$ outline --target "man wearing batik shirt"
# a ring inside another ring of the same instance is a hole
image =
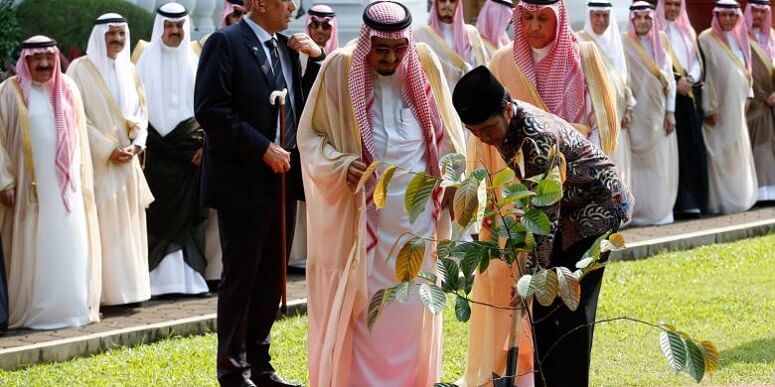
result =
[[[74,82],[61,72],[58,48],[55,41],[45,36],[35,36],[23,42],[21,54],[16,66],[18,75],[0,84],[0,205],[0,227],[6,263],[0,270],[8,269],[8,293],[10,304],[10,328],[55,329],[80,326],[99,320],[101,250],[93,190],[92,166],[85,116],[79,91]]]
[[[673,210],[678,188],[678,155],[674,117],[676,85],[672,71],[672,62],[665,46],[669,44],[665,35],[654,27],[654,5],[644,1],[637,1],[631,6],[628,29],[623,38],[629,73],[629,81],[634,96],[638,102],[633,111],[633,121],[629,131],[632,162],[631,169],[632,191],[636,201],[634,205],[633,225],[657,225],[673,223]]]
[[[569,122],[594,144],[598,145],[606,155],[615,151],[620,122],[617,112],[616,96],[600,54],[592,42],[579,42],[571,29],[565,0],[521,0],[514,9],[513,16],[515,38],[510,49],[499,49],[487,67],[506,88],[513,98],[530,103]],[[503,374],[507,350],[504,345],[510,338],[511,315],[507,309],[492,308],[474,304],[472,310],[469,337],[469,355],[467,361],[464,379],[469,385],[480,385],[491,379],[492,373]],[[473,289],[473,298],[490,304],[509,308],[510,294],[501,290],[509,288],[515,277],[519,276],[516,265],[508,266],[503,262],[490,265],[487,273],[478,277]],[[499,171],[507,166],[495,148],[474,138],[469,143],[468,153],[491,171]],[[533,378],[527,373],[534,369],[530,330],[526,328],[519,331],[520,351],[518,373]],[[481,240],[489,240],[489,233],[485,229],[478,234]],[[529,322],[525,320],[523,327],[530,327]]]
[[[428,25],[422,27],[414,32],[416,41],[428,44],[440,60],[449,89],[451,90],[460,78],[473,67],[479,65],[486,65],[490,58],[485,48],[480,34],[475,26],[465,24],[463,12],[463,0],[434,0],[428,18]]]
[[[151,291],[153,296],[168,294],[200,294],[209,291],[205,281],[204,232],[205,213],[200,205],[199,190],[199,178],[204,132],[194,118],[194,88],[198,58],[190,46],[190,20],[186,8],[177,3],[165,3],[157,11],[150,43],[139,59],[137,70],[146,88],[148,104],[149,132],[144,171],[149,185],[156,199],[147,210]]]
[[[480,11],[476,23],[476,27],[480,32],[483,42],[489,56],[492,57],[497,50],[510,44],[511,40],[507,32],[508,27],[511,21],[512,10],[514,6],[511,0],[486,0]]]
[[[772,14],[769,0],[749,0],[744,13],[752,51],[751,58],[754,96],[747,114],[747,119],[758,183],[758,201],[770,201],[775,200],[775,69],[773,69],[773,60],[775,56],[775,33],[772,29]]]
[[[755,204],[758,194],[757,180],[746,118],[746,113],[750,100],[754,97],[751,74],[752,64],[750,44],[743,15],[738,3],[733,0],[718,0],[715,6],[711,26],[699,35],[699,44],[705,58],[705,86],[703,100],[704,120],[703,133],[707,150],[709,186],[708,209],[710,213],[731,213],[745,211]]]
[[[670,44],[665,45],[673,64],[673,74],[677,87],[675,107],[676,131],[679,158],[678,162],[679,178],[678,194],[674,208],[675,217],[696,217],[706,210],[708,189],[706,149],[702,129],[702,85],[703,73],[701,55],[697,45],[697,37],[688,16],[685,0],[659,0],[656,8],[655,27],[667,35]]]
[[[544,268],[561,266],[573,270],[586,252],[601,235],[618,230],[621,224],[629,219],[631,198],[627,188],[621,181],[616,168],[608,157],[564,120],[522,101],[513,100],[503,87],[484,66],[473,70],[461,79],[453,93],[453,103],[464,124],[476,137],[497,149],[500,156],[516,174],[518,179],[548,173],[550,159],[545,152],[556,147],[566,160],[568,176],[563,185],[564,196],[560,202],[543,209],[551,219],[552,229],[548,235],[536,236],[536,253],[530,259],[532,265],[539,264]],[[549,308],[533,302],[532,309],[536,343],[536,358],[541,359],[540,368],[544,374],[535,376],[535,385],[562,386],[588,386],[596,307],[603,274],[601,269],[587,273],[581,282],[581,299],[577,309],[571,312],[558,298]],[[528,374],[529,378],[518,379],[517,385],[532,385],[532,375]],[[519,151],[524,155],[521,165],[516,156]]]
[[[87,47],[87,55],[72,61],[67,73],[81,89],[87,121],[88,133],[94,170],[95,194],[101,239],[103,288],[101,301],[103,305],[116,305],[137,303],[150,298],[150,284],[148,266],[148,251],[145,210],[153,199],[136,155],[145,148],[148,124],[144,88],[129,57],[130,32],[125,18],[115,13],[108,13],[97,18],[91,33]]]
[[[405,170],[439,176],[438,160],[449,152],[465,153],[461,124],[454,113],[439,63],[426,45],[414,43],[411,32],[411,16],[407,8],[398,2],[382,1],[369,4],[364,11],[364,22],[357,43],[338,49],[324,64],[313,88],[299,126],[298,140],[308,208],[308,233],[310,246],[326,246],[310,250],[307,262],[310,385],[318,387],[363,386],[430,386],[439,381],[441,369],[441,318],[428,311],[413,291],[407,303],[394,303],[385,309],[370,331],[367,324],[368,304],[374,292],[395,284],[395,259],[387,260],[390,248],[399,236],[408,231],[420,237],[442,239],[450,221],[443,202],[443,190],[437,190],[421,215],[412,223],[403,207],[403,196],[412,174],[396,172],[387,191],[385,206],[377,213],[373,198],[376,177],[369,178],[363,190],[356,191],[357,184],[368,165],[373,161],[396,165]],[[433,262],[426,253],[422,270],[433,270]]]
[[[631,161],[629,132],[625,129],[629,129],[632,117],[632,110],[635,106],[636,102],[628,83],[628,74],[627,65],[622,44],[622,38],[616,20],[611,19],[612,5],[610,1],[589,1],[587,5],[587,14],[584,29],[576,33],[580,40],[594,43],[599,51],[609,77],[612,86],[616,92],[616,101],[617,113],[621,121],[621,130],[617,137],[617,145],[615,151],[610,155],[618,169],[623,180],[628,187],[631,183],[630,176],[630,167]]]

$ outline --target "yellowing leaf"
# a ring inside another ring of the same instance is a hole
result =
[[[355,192],[359,192],[374,172],[378,168],[381,163],[376,161],[374,161],[368,166],[366,170],[362,175],[356,187]]]
[[[618,248],[620,249],[625,247],[625,240],[624,236],[620,233],[612,233],[608,238],[608,240]]]
[[[581,293],[581,288],[577,279],[571,271],[564,267],[560,266],[555,268],[558,282],[558,295],[571,311],[575,311],[579,304]]]
[[[387,305],[395,299],[396,292],[395,288],[379,289],[371,298],[368,309],[367,324],[369,330],[371,330],[377,319]]]
[[[411,222],[413,223],[422,212],[426,209],[427,203],[438,181],[431,176],[421,173],[414,176],[407,187],[404,197],[404,205]]]
[[[399,252],[396,262],[395,270],[396,272],[396,280],[399,282],[404,282],[412,280],[420,273],[425,251],[425,240],[416,237],[406,242]]]
[[[466,227],[470,224],[473,217],[479,206],[478,194],[480,182],[472,176],[465,180],[463,184],[458,188],[454,196],[453,209],[455,217],[455,221],[462,227]]]
[[[711,375],[719,368],[720,360],[720,353],[718,349],[714,343],[708,340],[700,342],[699,348],[703,354],[705,365],[705,372]]]
[[[386,195],[389,184],[396,170],[396,165],[389,165],[386,169],[380,176],[376,185],[375,191],[373,195],[374,203],[377,209],[383,208],[386,200]]]
[[[525,166],[524,155],[521,146],[512,158],[510,163],[512,167],[516,166],[519,171],[519,179],[523,178],[525,175]]]
[[[557,276],[554,270],[542,270],[533,276],[533,281],[531,281],[535,287],[535,292],[534,292],[536,300],[542,305],[549,307],[557,296],[558,288],[558,281]]]
[[[515,175],[514,171],[509,168],[503,168],[495,174],[492,178],[492,187],[498,187],[505,184],[510,183],[515,179]]]
[[[563,185],[566,180],[567,174],[567,162],[565,157],[563,153],[559,151],[559,159],[560,157],[558,168],[559,166],[560,183]]]

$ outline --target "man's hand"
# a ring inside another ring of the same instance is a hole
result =
[[[15,203],[15,188],[8,188],[0,193],[0,202],[7,207],[14,207]]]
[[[354,160],[348,168],[347,175],[347,184],[350,189],[354,190],[359,182],[363,174],[367,168],[366,164],[359,160]]]
[[[275,143],[270,143],[262,158],[265,163],[272,169],[274,173],[283,173],[290,170],[290,153]]]
[[[621,128],[624,129],[629,129],[632,122],[632,110],[630,109],[626,109],[623,117],[621,123]]]
[[[709,126],[713,127],[717,125],[718,121],[718,114],[710,114],[712,115],[705,116],[704,119],[704,123]]]
[[[118,148],[114,150],[110,157],[110,161],[111,161],[117,164],[123,164],[131,161],[135,154],[134,149],[134,145],[124,148]]]
[[[191,163],[197,167],[200,167],[201,165],[203,150],[202,148],[199,148],[195,153],[192,158]]]
[[[322,49],[307,35],[303,33],[296,33],[290,37],[289,42],[289,47],[294,50],[300,53],[304,53],[313,59],[318,58],[322,55]]]
[[[675,117],[673,112],[666,112],[665,116],[664,125],[666,136],[672,134],[675,129],[676,122]]]
[[[767,99],[766,102],[768,106],[775,106],[775,92],[771,94],[770,95]]]
[[[677,85],[677,90],[678,94],[685,96],[688,96],[692,91],[692,86],[688,81],[686,77],[682,77],[678,80]]]

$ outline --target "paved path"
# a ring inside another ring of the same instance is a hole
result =
[[[78,328],[49,331],[14,330],[5,333],[0,339],[0,368],[11,369],[28,364],[66,360],[73,357],[99,353],[121,346],[128,346],[155,341],[170,336],[200,334],[214,330],[217,298],[212,296],[203,298],[181,298],[149,301],[136,308],[116,307],[102,308],[102,322]],[[775,206],[754,209],[745,213],[678,222],[670,225],[653,227],[627,228],[623,232],[629,248],[611,258],[615,260],[640,259],[658,252],[684,249],[712,243],[730,241],[775,231]],[[304,313],[306,309],[306,284],[302,274],[290,274],[288,292],[290,314]]]

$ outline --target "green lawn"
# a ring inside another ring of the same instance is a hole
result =
[[[663,254],[643,261],[612,264],[607,268],[598,313],[599,319],[621,316],[633,317],[655,322],[666,320],[695,337],[714,341],[721,351],[721,369],[705,384],[775,384],[775,233],[765,237],[728,244],[703,247],[687,252]],[[92,385],[97,386],[216,386],[214,367],[215,336],[211,334],[203,337],[175,338],[154,344],[119,350],[89,358],[55,364],[35,366],[15,372],[0,371],[0,386]],[[685,374],[676,374],[669,370],[659,350],[657,330],[628,322],[614,322],[597,326],[591,377],[594,385],[691,385],[693,381]],[[306,318],[291,318],[277,324],[273,337],[274,364],[286,377],[306,382]],[[453,382],[463,370],[467,332],[464,325],[456,322],[449,308],[445,323],[446,338],[445,345],[444,380]]]

